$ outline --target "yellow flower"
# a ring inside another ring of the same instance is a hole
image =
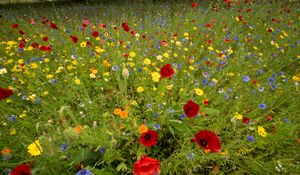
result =
[[[160,77],[161,77],[160,73],[156,72],[153,72],[151,73],[152,79],[154,82],[159,82]]]
[[[140,87],[137,88],[137,92],[140,93],[144,91],[144,88],[140,86]]]
[[[81,84],[81,81],[79,79],[75,79],[74,81],[76,85],[77,83],[77,85]]]
[[[212,51],[214,50],[213,47],[208,47],[209,50]]]
[[[32,143],[27,147],[28,151],[28,153],[32,156],[37,156],[41,154],[42,150],[42,148],[40,144],[39,140],[36,140],[36,141]]]
[[[147,58],[145,58],[143,62],[145,65],[150,65],[151,64],[151,60]]]
[[[82,47],[86,47],[86,42],[81,42],[80,45]]]
[[[136,56],[136,53],[132,51],[132,52],[129,53],[129,56],[133,58],[134,57]]]
[[[174,85],[170,85],[166,86],[167,90],[171,90],[173,86]]]
[[[142,134],[148,131],[148,127],[147,126],[143,124],[144,125],[141,125],[138,129],[139,133]]]
[[[198,96],[202,96],[204,93],[202,89],[198,88],[197,89],[196,87],[195,92]]]
[[[298,75],[296,75],[291,78],[295,81],[300,81],[300,76]]]
[[[16,133],[16,129],[11,129],[10,134],[11,135],[15,135]]]
[[[263,137],[266,137],[267,135],[267,133],[263,127],[259,126],[258,127],[258,134]]]
[[[184,35],[186,37],[190,36],[189,35],[189,33],[185,32]]]
[[[235,112],[234,118],[238,120],[242,120],[243,118],[242,114],[240,114],[237,112]]]
[[[93,74],[88,75],[91,77],[89,78],[93,78],[93,79],[97,77],[95,76],[97,75]]]
[[[235,74],[231,72],[227,74],[230,76],[231,77],[235,75]]]
[[[46,96],[50,93],[48,91],[44,91],[42,95],[45,96]]]
[[[32,63],[31,66],[32,69],[35,69],[39,66],[35,63]]]
[[[47,79],[49,79],[53,78],[53,75],[52,74],[48,74],[47,77]]]
[[[163,56],[167,58],[169,57],[169,54],[168,53],[164,53]]]
[[[110,72],[104,72],[103,75],[105,77],[109,77],[110,76]]]

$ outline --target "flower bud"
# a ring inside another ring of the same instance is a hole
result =
[[[123,68],[122,73],[122,75],[124,79],[128,79],[129,75],[129,72],[127,68]]]

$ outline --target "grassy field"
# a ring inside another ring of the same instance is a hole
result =
[[[255,2],[251,0],[235,1],[201,1],[192,3],[188,1],[129,1],[76,3],[72,2],[54,2],[0,5],[0,147],[1,153],[0,174],[35,174],[42,175],[81,174],[133,174],[137,175],[174,174],[300,174],[299,96],[300,66],[299,40],[300,4],[296,1],[271,1]]]

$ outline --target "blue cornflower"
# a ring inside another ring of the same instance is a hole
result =
[[[158,123],[154,124],[154,126],[153,126],[155,130],[159,130],[161,128],[160,125],[161,124],[156,124]]]
[[[145,106],[148,108],[151,108],[152,106],[153,105],[149,103]]]
[[[180,120],[182,120],[187,116],[185,114],[181,114],[180,116]]]
[[[16,116],[14,115],[12,115],[8,117],[8,119],[10,122],[14,122],[16,120]]]
[[[66,151],[68,147],[68,145],[66,144],[62,144],[61,147],[61,151]]]
[[[112,70],[114,71],[118,71],[119,69],[118,65],[114,65],[116,66],[112,66]]]
[[[92,172],[88,170],[84,169],[82,169],[75,174],[76,175],[92,175]]]
[[[246,82],[250,81],[250,77],[248,75],[244,75],[243,77],[243,81]]]
[[[106,148],[105,147],[101,147],[100,150],[100,151],[103,155],[106,151]]]
[[[263,92],[264,91],[264,87],[259,86],[258,89],[259,92]]]
[[[250,135],[252,136],[248,136],[247,139],[250,143],[251,142],[255,141],[255,140],[254,136]]]
[[[195,156],[195,154],[193,153],[188,153],[186,156],[188,160],[192,160]]]
[[[260,105],[259,103],[259,108],[263,110],[267,109],[266,108],[266,104],[262,103]]]
[[[154,113],[153,116],[155,118],[156,118],[160,115],[158,113]]]
[[[268,79],[270,83],[271,82],[274,82],[276,80],[272,77]]]

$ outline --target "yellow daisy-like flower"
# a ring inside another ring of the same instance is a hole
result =
[[[29,145],[28,144],[27,150],[28,148],[28,153],[32,156],[37,156],[41,154],[42,150],[42,148],[40,144],[39,140],[36,140],[36,141],[32,143]]]
[[[76,85],[77,83],[77,85],[81,84],[81,81],[79,79],[75,79],[74,81]]]
[[[242,120],[243,119],[243,115],[238,113],[239,112],[235,112],[234,118],[238,120]]]
[[[140,87],[137,88],[137,92],[140,93],[144,91],[144,88],[140,86]]]
[[[81,42],[80,45],[82,47],[86,47],[86,42]]]
[[[198,96],[202,96],[204,93],[204,91],[202,89],[198,88],[197,89],[196,87],[195,92]]]
[[[132,52],[129,53],[129,56],[133,58],[134,57],[136,56],[136,53],[132,51]]]
[[[266,137],[267,135],[267,133],[263,127],[259,126],[258,127],[258,134],[263,137]]]
[[[160,77],[161,77],[160,73],[156,72],[152,72],[151,74],[152,78],[152,81],[157,82],[159,82]]]
[[[145,58],[143,62],[145,65],[150,65],[151,64],[151,60],[147,58]]]

